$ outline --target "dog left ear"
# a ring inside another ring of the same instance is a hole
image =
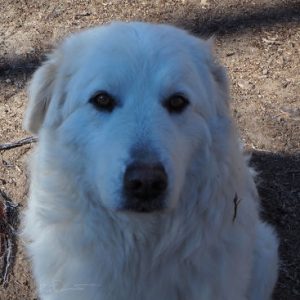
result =
[[[49,58],[34,74],[31,82],[29,88],[29,101],[25,115],[23,126],[27,130],[37,135],[44,121],[47,110],[52,97],[54,87],[54,83],[57,73],[59,63],[58,58],[56,52],[49,57]]]
[[[228,77],[227,74],[225,67],[224,67],[219,63],[215,57],[215,39],[216,38],[212,37],[205,42],[207,47],[208,47],[210,54],[211,52],[210,60],[208,63],[212,74],[214,79],[216,83],[224,94],[228,95],[229,91]]]

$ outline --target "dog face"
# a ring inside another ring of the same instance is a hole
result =
[[[192,176],[198,176],[200,185],[210,176],[213,162],[217,158],[220,147],[225,152],[228,126],[227,91],[226,77],[222,68],[213,62],[209,42],[205,42],[189,35],[184,31],[168,26],[137,23],[114,23],[110,25],[88,30],[70,37],[50,56],[48,61],[34,74],[30,89],[30,101],[25,120],[25,128],[39,135],[44,140],[50,132],[55,136],[51,144],[52,150],[59,147],[65,152],[64,160],[76,158],[80,168],[80,174],[74,171],[74,178],[82,177],[85,185],[100,204],[109,209],[123,211],[152,212],[176,207],[186,184],[187,173],[192,172],[194,164],[198,164],[203,172]],[[216,138],[216,131],[221,137]]]

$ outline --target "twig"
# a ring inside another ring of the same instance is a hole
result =
[[[13,268],[15,262],[17,250],[17,230],[19,223],[19,205],[14,203],[6,194],[5,192],[0,189],[0,286],[3,286],[5,288],[8,286],[9,276]]]
[[[234,212],[232,220],[232,222],[235,222],[237,216],[237,212],[238,206],[241,201],[241,199],[238,199],[238,197],[236,193],[235,196],[233,200],[234,206]]]
[[[15,142],[0,144],[0,150],[7,150],[22,146],[28,144],[37,142],[38,139],[36,137],[30,136]]]

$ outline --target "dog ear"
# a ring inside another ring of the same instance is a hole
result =
[[[224,96],[227,95],[226,100],[229,101],[229,86],[227,73],[225,67],[224,67],[219,63],[215,57],[215,40],[213,36],[206,41],[207,48],[208,47],[211,54],[211,57],[209,62],[209,66],[214,79],[217,85],[219,86],[220,90]]]
[[[38,133],[44,121],[47,110],[52,97],[54,87],[54,83],[56,76],[58,68],[59,63],[57,57],[54,53],[34,74],[31,82],[29,86],[29,101],[25,115],[23,126],[26,130],[38,135]]]

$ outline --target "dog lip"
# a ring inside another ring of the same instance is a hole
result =
[[[130,199],[130,201],[126,201],[121,207],[119,210],[124,211],[130,211],[140,213],[151,213],[161,211],[165,209],[166,207],[164,201],[159,199],[151,200],[146,202],[142,201],[141,201],[137,198],[133,198],[135,199]]]

